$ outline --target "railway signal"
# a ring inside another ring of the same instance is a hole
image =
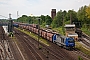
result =
[[[13,34],[13,21],[11,17],[11,14],[9,14],[9,20],[8,27],[8,31],[10,34],[11,37]]]

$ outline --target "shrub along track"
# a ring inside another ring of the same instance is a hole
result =
[[[73,60],[74,57],[74,60],[77,60],[78,57],[74,55],[68,53],[67,50],[63,49],[56,45],[50,42],[49,41],[50,46],[47,46],[41,43],[39,43],[39,46],[42,48],[40,50],[36,49],[38,48],[38,41],[37,41],[28,35],[24,33],[20,32],[20,31],[15,29],[15,35],[18,39],[18,42],[20,42],[25,50],[24,51],[25,55],[24,53],[24,56],[27,55],[28,59],[32,59],[35,60],[33,59],[42,60],[48,60],[46,59],[52,60]],[[32,52],[33,52],[33,53],[32,54]],[[37,57],[38,57],[38,58],[37,59]],[[46,58],[46,57],[47,57],[48,58]]]

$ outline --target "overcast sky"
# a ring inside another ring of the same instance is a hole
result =
[[[13,14],[12,15],[12,18],[17,18],[17,12],[18,10],[19,17],[23,15],[28,15],[29,17],[32,13],[33,15],[33,16],[48,15],[52,15],[50,14],[51,12],[52,7],[53,8],[57,9],[58,12],[61,8],[61,10],[66,10],[66,11],[74,9],[75,11],[79,11],[77,10],[82,6],[87,5],[87,7],[90,3],[90,0],[0,0],[0,15],[2,15],[8,17],[9,13]],[[0,16],[0,18],[4,18],[2,17]]]

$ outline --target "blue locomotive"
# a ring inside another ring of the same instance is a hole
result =
[[[13,26],[18,28],[19,26],[19,25],[14,23]]]
[[[63,36],[57,35],[57,39],[53,41],[56,43],[56,44],[67,49],[74,48],[75,47],[75,43],[74,38],[70,37]]]

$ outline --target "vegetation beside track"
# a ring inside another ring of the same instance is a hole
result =
[[[76,49],[77,49],[84,53],[90,57],[90,50],[84,46],[79,42],[76,42]]]
[[[19,43],[17,38],[16,38],[14,34],[13,37],[10,37],[14,43],[15,42],[18,46],[19,45],[21,44]],[[22,50],[22,49],[21,48],[21,50]]]
[[[35,34],[30,32],[23,29],[23,30],[16,28],[17,29],[22,32],[30,36],[36,40],[38,40],[38,35]],[[48,46],[49,46],[49,45],[48,41],[40,37],[39,42],[40,42]]]
[[[81,28],[82,31],[89,36],[90,36],[90,30],[86,28]]]
[[[53,30],[61,34],[62,35],[64,35],[62,28],[63,27],[58,27],[60,28],[53,28]]]

